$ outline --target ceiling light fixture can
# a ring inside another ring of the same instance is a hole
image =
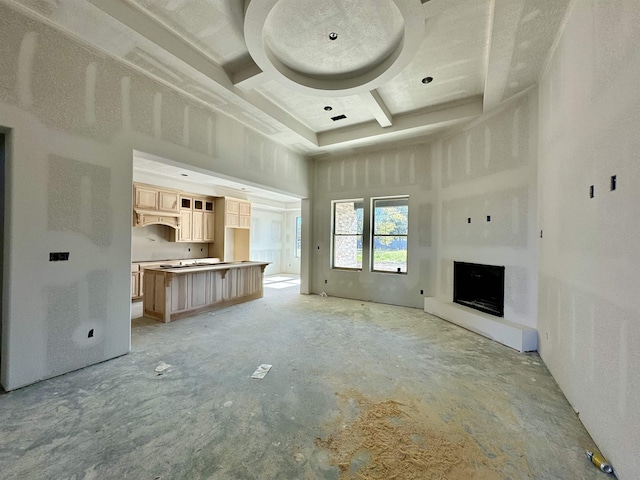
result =
[[[425,77],[420,81],[424,84],[428,84],[432,82],[433,81],[433,77],[428,76],[426,77]]]
[[[326,111],[331,111],[333,108],[330,106],[325,106],[324,109]]]
[[[333,41],[337,39],[338,38],[338,34],[335,32],[330,32],[329,35],[329,39]]]

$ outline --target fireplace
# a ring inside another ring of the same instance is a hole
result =
[[[474,309],[500,317],[504,317],[504,277],[505,267],[459,262],[454,262],[454,302]]]

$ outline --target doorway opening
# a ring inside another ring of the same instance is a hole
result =
[[[301,199],[292,196],[267,190],[258,186],[220,175],[169,159],[138,151],[133,151],[132,178],[134,184],[142,184],[178,193],[178,209],[181,225],[192,225],[184,231],[187,235],[184,239],[181,231],[165,225],[153,225],[133,226],[131,235],[132,289],[132,320],[143,316],[145,280],[144,269],[153,266],[174,264],[207,263],[217,258],[221,261],[241,261],[248,260],[269,263],[264,272],[265,284],[268,277],[274,278],[279,275],[287,275],[288,287],[293,287],[300,291]],[[197,210],[199,200],[203,206],[208,201],[212,202],[211,216],[214,222],[213,243],[199,237],[200,243],[194,240],[194,232],[206,232],[206,228],[196,224],[204,215]],[[239,220],[234,224],[227,219],[235,214]],[[234,211],[230,208],[232,202],[239,205]],[[274,289],[277,282],[268,282]]]

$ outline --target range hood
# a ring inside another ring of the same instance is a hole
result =
[[[157,224],[158,225],[164,225],[178,230],[180,226],[180,214],[177,212],[161,212],[157,210],[149,210],[137,208],[134,208],[134,226],[140,227]]]

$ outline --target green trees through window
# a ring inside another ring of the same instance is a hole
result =
[[[372,271],[406,273],[407,269],[408,210],[408,197],[395,198],[373,199]]]

